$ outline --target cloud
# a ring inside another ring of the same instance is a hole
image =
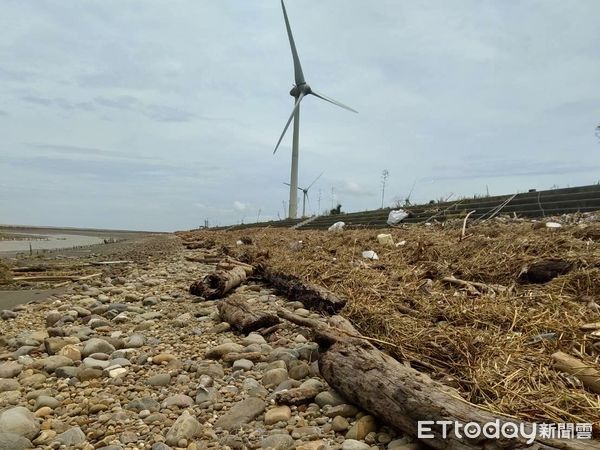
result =
[[[352,197],[371,197],[377,194],[372,190],[365,187],[355,181],[348,180],[343,183],[343,185],[337,189],[339,193],[348,195]]]
[[[233,202],[233,206],[235,209],[236,210],[241,212],[246,210],[248,206],[248,205],[244,203],[237,200]]]

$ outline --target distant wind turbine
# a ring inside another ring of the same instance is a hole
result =
[[[295,98],[294,107],[274,150],[273,155],[276,152],[293,118],[294,121],[292,152],[292,158],[290,182],[289,209],[289,218],[297,218],[297,197],[296,192],[298,188],[298,171],[299,137],[300,105],[303,98],[308,95],[313,95],[321,99],[348,110],[357,113],[357,111],[335,100],[318,93],[311,88],[305,81],[300,62],[293,37],[286,10],[283,0],[281,0],[282,8],[288,36],[293,58],[295,83],[289,94]]]
[[[297,189],[303,192],[303,200],[302,217],[306,217],[306,204],[307,202],[309,189],[314,185],[323,174],[325,172],[321,172],[321,174],[317,176],[309,186],[305,188],[297,187]],[[285,183],[282,184],[284,184],[291,187],[290,183],[283,182]]]

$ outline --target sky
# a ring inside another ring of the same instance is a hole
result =
[[[0,223],[169,231],[193,228],[203,224],[220,225],[285,218],[291,157],[291,128],[275,156],[272,152],[293,106],[293,64],[279,0],[173,0],[91,0],[85,1],[1,0],[0,27]],[[600,140],[593,131],[600,122],[600,3],[596,0],[426,0],[420,1],[288,0],[286,5],[305,77],[313,88],[360,111],[356,115],[312,96],[303,101],[301,111],[299,183],[303,188],[324,172],[309,192],[308,212],[325,211],[339,202],[345,212],[379,208],[382,200],[382,170],[389,170],[383,205],[392,206],[410,196],[411,203],[486,194],[494,195],[597,183],[600,179]]]

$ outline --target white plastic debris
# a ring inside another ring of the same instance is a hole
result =
[[[383,233],[377,235],[377,239],[379,243],[380,244],[386,246],[394,246],[394,242],[391,234],[383,234]]]
[[[546,222],[546,224],[545,224],[547,228],[551,228],[553,229],[560,228],[563,226],[559,223],[555,222]]]
[[[388,216],[387,223],[389,225],[394,225],[399,223],[403,220],[409,215],[405,210],[401,209],[397,210],[391,210]]]
[[[241,240],[237,240],[236,243],[236,245],[240,246],[244,244]]]
[[[378,256],[375,251],[370,250],[368,251],[363,251],[362,253],[362,257],[368,259],[374,260],[378,260],[379,259]]]
[[[328,228],[328,231],[342,231],[345,225],[345,223],[341,221],[339,221],[335,223]]]
[[[398,247],[406,245],[406,240],[403,240],[395,244],[396,247]]]

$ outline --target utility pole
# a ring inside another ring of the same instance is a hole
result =
[[[318,208],[317,215],[320,215],[321,213],[321,197],[322,193],[321,189],[319,189],[318,194]]]
[[[382,173],[382,178],[381,176],[382,184],[382,190],[381,205],[381,209],[383,209],[384,205],[384,199],[386,183],[389,176],[389,171],[386,169],[384,169]]]

